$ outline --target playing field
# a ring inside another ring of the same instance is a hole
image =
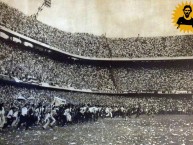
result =
[[[34,127],[28,131],[12,129],[4,130],[0,133],[0,144],[5,145],[3,144],[27,145],[83,145],[193,145],[193,116],[183,115],[160,115],[153,118],[146,116],[140,116],[140,118],[131,118],[126,121],[121,118],[108,119],[110,118],[102,119],[98,120],[97,122],[65,126],[67,127],[56,127],[52,129],[43,130],[39,127]]]

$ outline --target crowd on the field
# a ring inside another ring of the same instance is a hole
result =
[[[42,52],[34,51],[20,45],[16,45],[12,43],[9,43],[3,40],[0,40],[0,74],[7,75],[13,77],[15,77],[24,82],[42,83],[46,83],[54,86],[65,87],[70,87],[76,89],[83,89],[88,90],[106,92],[104,91],[110,92],[114,91],[121,92],[127,91],[154,90],[158,90],[171,91],[175,90],[184,91],[193,91],[193,71],[191,63],[183,65],[177,63],[167,66],[166,62],[163,66],[153,66],[155,65],[147,66],[122,66],[117,67],[103,66],[98,66],[86,64],[69,63],[65,61],[57,60],[49,56]]]
[[[189,56],[193,56],[193,51],[192,47],[193,45],[192,41],[193,35],[180,36],[160,37],[146,37],[124,38],[126,39],[120,38],[108,38],[104,35],[100,36],[95,36],[91,34],[85,33],[68,33],[47,25],[37,20],[31,16],[27,16],[21,12],[14,8],[9,7],[6,3],[0,2],[0,24],[12,30],[34,39],[47,44],[53,46],[66,52],[83,56],[90,57],[98,57],[103,58],[118,57],[135,58],[158,57],[166,57]]]
[[[114,117],[121,117],[127,120],[130,116],[138,117],[145,114],[147,115],[166,114],[193,114],[193,109],[192,107],[193,103],[192,98],[188,97],[168,97],[142,96],[144,97],[134,96],[112,95],[94,94],[73,92],[57,91],[45,90],[41,90],[33,88],[27,88],[17,87],[9,85],[0,85],[1,98],[0,105],[0,127],[3,128],[11,127],[21,128],[21,124],[25,124],[26,129],[35,125],[42,126],[45,130],[49,124],[52,128],[54,124],[55,125],[62,126],[70,124],[81,123],[91,121],[95,121],[99,118]],[[55,100],[55,98],[59,98],[59,100]]]

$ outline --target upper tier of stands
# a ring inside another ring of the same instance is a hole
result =
[[[160,37],[147,37],[125,38],[126,39],[120,38],[108,38],[103,35],[101,36],[96,36],[91,34],[85,33],[71,33],[65,32],[53,27],[47,25],[31,17],[25,15],[21,12],[14,8],[10,7],[4,3],[0,2],[0,25],[4,26],[9,29],[49,45],[57,48],[65,52],[78,55],[87,57],[100,58],[131,58],[129,59],[138,58],[144,58],[167,57],[174,57],[193,56],[193,35],[176,36]]]

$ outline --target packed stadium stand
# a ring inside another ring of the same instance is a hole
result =
[[[148,144],[146,145],[154,144],[192,144],[193,126],[192,120],[193,108],[193,35],[125,38],[108,38],[104,35],[98,36],[86,33],[75,33],[65,32],[53,27],[47,25],[39,21],[32,16],[28,16],[0,1],[0,144],[41,144],[67,144],[71,145],[76,144]],[[23,130],[25,126],[25,133]]]
[[[47,25],[37,20],[33,17],[24,15],[24,14],[16,9],[10,7],[4,3],[0,1],[0,24],[5,27],[12,30],[24,35],[54,47],[63,51],[78,55],[87,57],[102,58],[142,58],[167,57],[171,57],[192,56],[193,54],[192,46],[193,46],[192,42],[193,36],[191,35],[178,36],[162,37],[147,37],[125,38],[126,39],[120,38],[108,38],[104,35],[100,36],[96,36],[91,34],[83,33],[71,33],[65,32],[53,27]]]
[[[24,85],[5,82],[4,81],[0,83],[1,100],[2,99],[3,99],[5,103],[5,108],[9,108],[10,103],[8,102],[14,102],[14,100],[21,96],[24,96],[27,100],[30,99],[35,98],[37,102],[43,101],[49,103],[54,97],[58,97],[64,99],[66,99],[68,103],[77,104],[87,104],[99,106],[103,107],[108,106],[113,107],[117,107],[124,106],[125,108],[129,108],[136,107],[139,103],[141,106],[142,112],[147,113],[147,110],[153,109],[154,114],[160,114],[164,113],[169,114],[169,113],[180,114],[184,114],[193,113],[193,111],[192,107],[193,103],[191,95],[187,95],[181,94],[175,95],[162,94],[164,95],[148,94],[140,94],[142,95],[136,94],[125,94],[119,95],[99,94],[76,92],[57,90],[41,88],[39,87],[35,87],[31,85]]]
[[[112,92],[116,91],[120,93],[122,92],[135,91],[140,92],[141,90],[150,91],[168,91],[170,92],[175,90],[182,91],[193,91],[193,76],[192,63],[188,63],[187,61],[176,61],[150,62],[142,62],[144,63],[135,62],[127,64],[123,63],[119,63],[119,67],[117,63],[102,62],[104,63],[98,65],[86,62],[76,61],[69,59],[61,58],[56,54],[48,53],[36,50],[34,50],[31,48],[2,39],[0,44],[1,52],[1,66],[0,73],[4,75],[15,77],[24,82],[29,82],[31,81],[39,83],[43,82],[52,85],[57,85],[61,87],[71,87],[77,89],[83,89],[97,91],[101,92],[106,91]]]
[[[14,33],[5,33],[10,36],[8,39],[0,38],[0,70],[1,80],[7,81],[11,80],[19,84],[34,85],[34,88],[40,86],[44,88],[41,90],[22,88],[18,88],[12,85],[5,85],[1,84],[1,89],[3,100],[7,100],[9,95],[14,98],[14,94],[23,94],[21,96],[41,98],[44,96],[50,97],[57,96],[64,98],[74,103],[90,103],[100,105],[134,105],[140,103],[144,105],[149,104],[160,105],[160,108],[167,105],[171,106],[176,103],[185,111],[187,100],[191,100],[190,94],[192,94],[193,88],[193,66],[192,60],[176,60],[142,61],[146,58],[169,57],[185,57],[193,55],[192,42],[193,35],[160,37],[145,37],[129,38],[125,39],[121,38],[108,38],[104,36],[95,36],[91,34],[83,33],[68,33],[49,26],[31,17],[27,16],[15,9],[10,7],[0,1],[0,25],[20,34],[61,50],[69,53],[88,57],[111,58],[141,58],[141,61],[124,62],[124,59],[120,62],[115,60],[111,62],[107,61],[93,61],[77,59],[73,59],[73,57],[63,55],[59,52],[49,51],[43,47],[29,47],[22,44],[24,42],[19,43],[13,42]],[[160,94],[187,94],[179,99],[177,95],[173,98],[168,97],[168,95],[164,96]],[[141,97],[140,94],[149,94],[151,96]],[[131,95],[125,97],[124,94],[135,94],[134,97]],[[49,88],[59,90],[62,91],[57,91],[49,90]],[[66,90],[71,92],[63,91]]]

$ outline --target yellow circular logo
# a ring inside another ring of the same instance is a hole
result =
[[[177,4],[179,5],[175,7],[177,8],[173,11],[172,20],[177,29],[181,30],[179,31],[188,32],[193,32],[193,13],[192,11],[193,7],[193,3],[189,2],[185,2],[184,4],[184,2],[181,4]]]

